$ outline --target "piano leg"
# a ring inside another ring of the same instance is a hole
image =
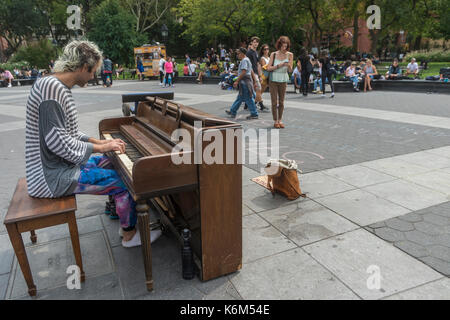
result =
[[[149,291],[153,290],[152,267],[151,243],[150,232],[150,221],[148,211],[149,211],[149,207],[145,199],[137,201],[136,207],[138,218],[138,223],[142,246],[144,264],[146,281],[147,290]]]

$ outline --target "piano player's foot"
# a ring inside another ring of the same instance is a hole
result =
[[[138,229],[128,232],[123,232],[124,240],[123,238],[122,242],[122,246],[128,248],[139,246],[141,245],[141,240],[139,230],[136,230]],[[162,230],[159,229],[151,231],[151,243],[155,242],[162,234]],[[135,232],[134,236],[130,239],[131,240],[125,241],[124,239],[129,236],[128,233],[132,233],[130,232]]]

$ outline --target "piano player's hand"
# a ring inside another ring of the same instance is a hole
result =
[[[125,153],[125,144],[122,140],[118,141],[116,141],[120,139],[115,139],[117,140],[112,140],[108,142],[109,143],[103,145],[105,149],[103,152],[103,153],[111,151],[118,151],[121,153]]]

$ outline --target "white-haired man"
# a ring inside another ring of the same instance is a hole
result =
[[[417,63],[415,58],[412,58],[410,63],[407,66],[406,76],[411,74],[415,76],[413,77],[417,77],[419,72],[419,67]]]
[[[103,153],[111,151],[125,152],[125,143],[119,139],[108,141],[89,137],[78,130],[77,110],[72,95],[71,88],[75,85],[82,87],[93,78],[95,73],[102,64],[102,54],[94,43],[87,41],[72,41],[64,49],[63,53],[55,63],[53,75],[39,79],[31,89],[27,104],[26,119],[26,172],[28,192],[32,197],[53,198],[74,194],[86,194],[109,195],[113,196],[116,203],[116,207],[122,229],[123,240],[122,245],[126,247],[141,245],[140,237],[135,227],[137,218],[133,199],[106,156],[90,156],[94,153]],[[152,234],[155,239],[161,234],[153,232]]]

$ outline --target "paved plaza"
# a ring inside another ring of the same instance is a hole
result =
[[[148,293],[144,283],[144,270],[141,248],[123,249],[118,232],[119,222],[103,214],[106,196],[77,196],[77,220],[86,279],[80,290],[67,290],[67,267],[75,263],[67,226],[63,225],[36,231],[38,242],[32,245],[28,234],[22,234],[37,290],[37,299],[207,299],[247,300],[258,299],[450,299],[450,95],[386,92],[376,91],[367,93],[338,93],[334,99],[288,93],[284,118],[286,129],[279,131],[279,157],[296,160],[304,174],[299,175],[301,188],[308,196],[292,202],[272,193],[250,180],[261,175],[262,163],[243,166],[243,265],[241,271],[207,282],[182,280],[180,247],[171,234],[165,234],[152,245],[154,290]],[[31,299],[3,223],[18,178],[25,175],[24,145],[25,107],[30,87],[0,88],[0,148],[1,152],[0,219],[0,299]],[[164,91],[156,81],[116,81],[111,89],[98,86],[72,89],[78,110],[80,131],[98,138],[98,123],[103,118],[121,116],[121,94],[136,92]],[[174,89],[176,102],[223,117],[236,96],[236,91],[225,91],[214,85],[178,84]],[[270,113],[261,113],[259,120],[245,121],[248,112],[240,109],[236,120],[246,128],[270,129],[273,124]],[[270,106],[270,95],[264,93],[265,105]]]

